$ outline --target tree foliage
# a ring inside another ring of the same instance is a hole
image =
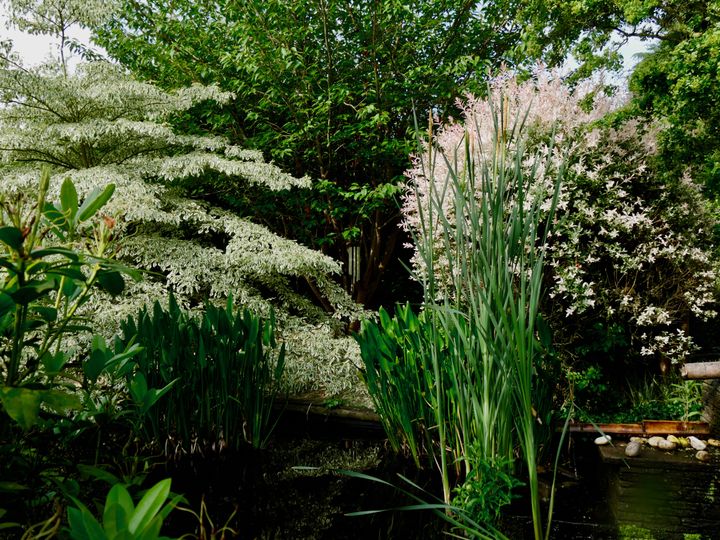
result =
[[[659,119],[665,124],[660,140],[665,165],[669,170],[681,172],[687,168],[700,184],[705,186],[708,195],[716,198],[720,192],[720,51],[720,8],[714,2],[694,2],[684,6],[673,26],[663,35],[656,46],[637,67],[632,75],[630,87],[635,96],[634,106],[638,113]]]
[[[262,152],[288,171],[317,178],[315,192],[301,192],[296,200],[284,201],[283,213],[269,223],[277,230],[290,227],[296,237],[347,262],[346,246],[361,245],[363,264],[361,282],[355,285],[355,299],[369,303],[381,282],[382,273],[398,255],[397,204],[394,197],[409,154],[415,144],[413,115],[423,115],[431,109],[444,116],[458,113],[455,100],[466,91],[483,93],[486,72],[503,64],[528,66],[537,57],[521,47],[523,31],[520,19],[531,14],[506,0],[481,3],[473,0],[349,1],[334,0],[245,2],[152,0],[147,2],[127,1],[119,15],[97,32],[99,41],[113,57],[140,75],[169,88],[194,82],[213,83],[235,93],[237,98],[219,113],[207,111],[202,121]],[[303,225],[287,227],[290,219]],[[353,288],[346,273],[346,287]]]
[[[84,63],[72,74],[61,61],[33,69],[11,64],[0,71],[0,156],[3,162],[1,191],[10,194],[31,189],[37,177],[36,168],[41,163],[52,165],[51,195],[59,189],[58,179],[71,178],[81,194],[108,183],[116,184],[116,195],[106,209],[120,240],[118,257],[150,272],[127,301],[109,301],[95,306],[94,323],[111,330],[142,303],[164,297],[171,288],[188,307],[208,298],[224,298],[230,294],[240,303],[266,315],[273,306],[286,327],[286,336],[307,332],[307,323],[316,326],[316,340],[331,339],[343,320],[357,316],[356,307],[329,276],[340,271],[339,265],[328,257],[281,236],[226,209],[196,198],[196,193],[216,193],[221,190],[240,190],[251,184],[259,190],[286,191],[308,186],[308,178],[296,178],[263,161],[261,153],[231,144],[222,137],[185,134],[175,128],[177,119],[209,101],[226,104],[233,96],[213,86],[193,85],[168,92],[134,79],[119,67],[102,62]],[[327,362],[328,366],[346,361],[347,346]],[[305,347],[298,346],[293,353],[301,357]]]
[[[712,256],[712,231],[718,222],[690,176],[669,174],[658,155],[658,126],[633,119],[612,124],[606,115],[611,103],[597,97],[591,110],[582,107],[588,102],[582,88],[571,91],[559,78],[541,71],[536,78],[520,83],[516,77],[500,76],[493,85],[493,95],[504,98],[508,116],[525,110],[528,135],[523,141],[538,158],[523,162],[527,176],[534,178],[529,192],[545,194],[544,212],[552,206],[553,171],[565,161],[567,166],[557,199],[557,222],[548,241],[547,270],[548,297],[540,310],[552,329],[555,352],[563,363],[568,382],[588,368],[598,369],[605,379],[620,384],[644,371],[656,371],[660,362],[682,362],[693,350],[699,322],[715,317],[717,265]],[[470,147],[483,147],[487,156],[492,149],[492,109],[485,99],[469,99],[464,109],[464,123],[445,124],[435,137],[436,151],[442,155],[431,182],[426,176],[427,163],[418,157],[409,172],[404,209],[406,226],[417,232],[427,218],[432,193],[444,194],[443,218],[435,214],[437,260],[432,261],[439,284],[453,283],[452,265],[442,249],[450,236],[438,225],[447,219],[454,224],[457,220],[449,183],[449,171],[461,156],[467,140]],[[422,273],[429,263],[416,255],[415,266]],[[547,143],[552,131],[561,143],[553,147]],[[549,167],[537,161],[550,155]],[[475,190],[477,199],[486,196],[482,190]]]

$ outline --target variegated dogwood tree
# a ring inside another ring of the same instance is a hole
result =
[[[146,279],[133,285],[122,299],[101,299],[90,306],[95,327],[112,334],[118,323],[141,305],[164,297],[171,289],[190,309],[206,299],[222,299],[232,294],[236,302],[266,316],[272,308],[283,327],[291,359],[286,369],[293,387],[321,386],[332,392],[347,389],[355,378],[351,357],[355,344],[339,332],[343,322],[358,315],[358,308],[330,276],[341,271],[338,262],[209,202],[215,192],[242,192],[252,186],[278,193],[310,187],[310,180],[285,174],[255,151],[234,146],[221,138],[181,131],[182,114],[209,101],[220,107],[232,97],[213,86],[198,85],[169,92],[145,82],[139,82],[119,66],[95,59],[68,68],[69,53],[78,49],[67,36],[69,26],[95,24],[112,13],[113,2],[62,0],[12,1],[4,4],[17,28],[58,39],[59,57],[35,68],[24,67],[6,40],[0,72],[0,143],[1,175],[0,190],[6,193],[35,189],[40,165],[50,165],[52,172],[51,190],[59,190],[62,179],[71,178],[81,194],[110,183],[116,184],[116,193],[106,210],[113,222],[121,260],[146,270]]]

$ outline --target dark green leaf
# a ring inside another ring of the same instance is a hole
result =
[[[54,288],[54,283],[51,279],[46,281],[26,285],[11,293],[10,295],[16,304],[26,305],[40,298],[45,295]]]
[[[8,246],[15,251],[17,251],[22,247],[23,241],[23,235],[21,231],[15,227],[9,226],[0,227],[0,242],[2,242]]]
[[[57,375],[63,368],[69,358],[64,351],[59,351],[52,353],[48,351],[41,357],[41,362],[48,376],[52,376]]]
[[[120,272],[112,270],[114,271],[100,271],[97,276],[98,282],[101,288],[113,296],[121,294],[125,286],[124,280]]]
[[[70,259],[74,262],[77,262],[79,259],[79,253],[73,250],[68,248],[56,247],[49,247],[35,250],[31,253],[31,257],[36,258],[42,258],[51,255],[62,255]]]
[[[32,311],[38,314],[44,321],[49,323],[57,321],[57,316],[58,314],[56,309],[52,307],[46,306],[33,306]],[[0,312],[1,314],[1,307]]]
[[[16,303],[10,295],[3,291],[0,291],[0,318],[9,313],[13,312],[15,309]]]
[[[101,349],[95,348],[91,352],[89,359],[83,364],[83,372],[85,376],[90,382],[94,383],[98,378],[107,365],[107,353]]]

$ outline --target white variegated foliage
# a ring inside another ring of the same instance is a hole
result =
[[[523,82],[506,72],[492,82],[490,100],[471,97],[461,103],[464,121],[445,124],[434,135],[433,156],[443,156],[430,165],[425,154],[416,156],[409,171],[404,200],[404,226],[422,241],[422,217],[428,221],[431,194],[444,194],[442,202],[443,218],[455,223],[454,195],[448,187],[451,172],[463,176],[465,145],[479,149],[478,155],[493,156],[494,116],[501,113],[510,120],[508,130],[518,129],[511,121],[519,118],[524,121],[525,137],[507,136],[509,159],[514,159],[514,144],[525,144],[527,160],[522,164],[530,193],[544,199],[543,211],[550,209],[555,179],[553,172],[565,162],[567,169],[559,189],[555,226],[549,241],[547,258],[548,294],[544,316],[553,323],[561,346],[575,354],[570,345],[590,342],[594,325],[621,326],[636,357],[662,357],[681,363],[695,347],[687,330],[691,319],[707,320],[716,316],[716,287],[718,263],[712,258],[711,231],[718,223],[698,187],[688,178],[667,178],[652,166],[657,150],[657,126],[627,120],[614,129],[597,124],[613,107],[608,98],[596,98],[592,109],[585,106],[590,96],[582,87],[572,92],[557,74],[540,69],[534,78]],[[441,284],[450,268],[440,248],[434,269]],[[433,246],[443,246],[444,228],[434,224]],[[425,271],[422,258],[416,255],[413,261],[419,274]],[[485,163],[479,160],[473,164],[479,172]],[[548,146],[549,134],[554,133],[554,146]],[[440,220],[436,207],[432,219]]]
[[[175,116],[209,99],[221,105],[233,97],[215,87],[196,86],[169,93],[147,83],[139,82],[114,65],[96,62],[82,65],[72,74],[47,65],[33,71],[13,66],[0,71],[0,159],[2,163],[0,191],[9,193],[34,189],[41,164],[53,168],[52,195],[57,196],[62,179],[71,176],[81,194],[113,182],[118,189],[105,211],[116,220],[120,258],[149,272],[144,282],[133,285],[122,300],[99,299],[91,308],[96,322],[109,334],[116,330],[118,322],[144,304],[163,298],[171,288],[189,308],[205,298],[220,301],[232,294],[237,303],[267,316],[273,307],[289,341],[291,386],[295,389],[321,386],[333,393],[348,389],[355,379],[348,339],[336,339],[333,329],[344,319],[358,316],[358,308],[329,276],[340,272],[338,262],[225,210],[190,197],[190,187],[196,189],[211,180],[233,190],[249,183],[274,191],[310,187],[309,178],[297,179],[264,162],[260,153],[230,145],[221,137],[181,135],[170,124]],[[334,310],[331,315],[303,290],[307,279]],[[318,358],[321,350],[332,357]],[[308,375],[324,369],[324,375]]]

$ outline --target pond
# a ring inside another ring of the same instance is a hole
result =
[[[345,516],[350,512],[398,508],[413,502],[388,486],[335,473],[338,468],[358,471],[401,485],[398,474],[404,474],[430,493],[440,493],[431,471],[417,471],[411,462],[395,455],[386,444],[379,425],[365,421],[349,421],[327,416],[288,412],[284,418],[267,450],[222,455],[211,459],[187,459],[169,466],[168,472],[174,477],[174,489],[187,495],[192,508],[198,511],[202,494],[211,518],[218,529],[235,512],[228,524],[244,538],[282,539],[356,539],[361,538],[430,539],[443,537],[444,522],[428,511],[392,511],[355,517]],[[686,464],[673,471],[658,469],[651,460],[628,462],[622,458],[610,459],[593,444],[591,435],[575,434],[565,450],[558,474],[552,533],[553,539],[652,538],[660,540],[682,538],[715,538],[720,526],[720,517],[704,510],[698,517],[698,506],[688,499],[688,485],[694,482],[707,491],[720,487],[717,464]],[[532,528],[528,500],[519,497],[503,514],[501,528],[512,539],[532,538]],[[182,533],[197,528],[198,520],[191,515],[175,512],[167,524]],[[547,505],[552,475],[544,470],[541,479]],[[653,479],[667,478],[661,493],[653,488]],[[704,468],[705,475],[689,471],[698,465]],[[295,467],[318,467],[312,471]],[[634,504],[635,511],[628,511],[628,504]]]

